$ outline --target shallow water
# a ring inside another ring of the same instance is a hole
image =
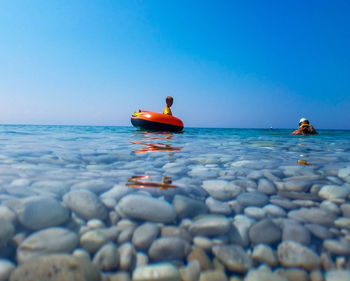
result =
[[[18,218],[10,219],[15,231],[2,241],[1,257],[17,265],[16,249],[23,240],[19,242],[14,238],[19,232],[27,237],[42,228],[31,229],[19,220],[19,211],[14,202],[33,196],[48,196],[54,198],[69,211],[69,218],[59,225],[76,232],[80,239],[87,220],[80,220],[80,228],[71,225],[75,215],[73,209],[62,202],[63,196],[71,190],[83,188],[93,191],[104,204],[109,213],[109,218],[104,219],[105,228],[117,225],[120,220],[129,218],[135,221],[135,227],[148,220],[119,214],[117,206],[122,197],[135,193],[154,197],[167,202],[172,206],[175,195],[182,195],[206,204],[209,213],[221,215],[233,223],[238,215],[251,219],[253,225],[262,220],[272,219],[282,233],[276,241],[272,241],[269,246],[273,251],[277,251],[286,233],[283,220],[293,220],[304,229],[307,224],[317,224],[317,220],[297,218],[289,213],[304,208],[315,208],[326,211],[335,221],[338,217],[345,220],[331,225],[323,225],[330,230],[328,240],[347,243],[350,226],[348,219],[347,205],[350,191],[331,198],[318,194],[323,187],[329,185],[336,186],[346,190],[350,188],[350,173],[345,168],[350,168],[350,131],[319,130],[319,135],[306,137],[290,135],[291,130],[217,129],[187,128],[181,133],[166,133],[146,132],[130,127],[50,126],[4,125],[0,127],[0,205],[10,209]],[[240,193],[261,191],[267,195],[267,201],[262,205],[237,204],[237,195],[216,200],[221,197],[211,193],[203,187],[203,182],[208,180],[209,185],[216,185],[212,180],[222,180],[240,187]],[[349,247],[348,251],[340,252],[335,249],[323,245],[324,241],[312,232],[306,231],[311,241],[299,243],[315,252],[317,256],[326,255],[335,268],[347,268],[350,245],[336,245],[340,247]],[[102,195],[115,186],[129,189],[120,197]],[[285,214],[281,218],[262,209],[268,204],[280,207]],[[173,222],[159,222],[165,225],[180,225],[191,233],[193,239],[196,235],[179,217],[179,213]],[[134,176],[148,176],[138,180],[148,184],[139,186],[125,187]],[[219,240],[224,244],[235,244],[221,235],[208,235],[208,240]],[[245,251],[252,251],[258,242],[251,239],[248,243],[241,244]],[[237,274],[244,279],[245,271],[237,272],[226,266],[227,277]],[[275,188],[269,191],[261,187],[261,179],[267,180]],[[320,264],[314,269],[321,270],[323,274],[334,267]],[[279,260],[277,266],[270,266],[273,271],[276,267],[289,268],[288,263]],[[170,177],[171,188],[162,184],[162,177]],[[282,204],[278,205],[278,200],[285,200],[294,205],[290,209]],[[111,213],[117,213],[118,218],[114,221],[110,219]],[[345,256],[345,263],[337,262],[340,256]],[[127,270],[131,275],[136,266],[130,266]],[[117,266],[107,272],[117,272],[121,268]],[[213,259],[215,254],[207,251],[208,258]],[[181,260],[183,266],[187,266],[185,255]],[[152,264],[158,258],[150,258],[148,263]],[[196,218],[189,216],[190,223],[194,222]],[[76,248],[82,248],[81,240]],[[131,241],[132,233],[128,239],[122,242]],[[286,182],[294,182],[289,187]],[[113,240],[117,247],[121,244]],[[96,255],[90,252],[91,259]],[[309,274],[311,270],[303,268]],[[174,262],[169,258],[166,262]],[[255,260],[255,268],[259,263]]]

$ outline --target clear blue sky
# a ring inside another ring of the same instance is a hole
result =
[[[100,125],[130,125],[129,119],[132,112],[140,108],[153,111],[163,111],[165,96],[170,95],[174,97],[173,114],[181,118],[187,126],[212,127],[265,127],[294,128],[301,117],[307,117],[316,128],[350,128],[350,1],[307,1],[303,0],[283,1],[205,1],[170,1],[156,0],[133,1],[75,0],[43,1],[1,0],[0,5],[0,124],[77,124]]]

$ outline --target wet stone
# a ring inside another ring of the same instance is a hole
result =
[[[77,235],[73,232],[64,228],[58,227],[49,228],[35,232],[29,236],[21,243],[17,249],[17,261],[20,263],[26,262],[38,256],[57,253],[71,253],[75,249],[78,244],[78,239]]]
[[[321,261],[318,255],[308,248],[303,246],[296,242],[290,241],[286,241],[281,243],[278,247],[278,253],[277,251],[279,261],[283,266],[288,267],[300,267],[309,270],[317,269],[320,267]]]
[[[267,244],[273,244],[280,241],[282,236],[282,233],[280,228],[274,223],[269,219],[265,219],[253,225],[249,230],[249,235],[250,241],[256,244],[262,243]]]
[[[337,204],[334,203],[328,200],[324,200],[320,205],[320,208],[324,210],[332,213],[336,215],[339,215],[341,213],[340,209]]]
[[[56,281],[67,280],[76,281],[80,280],[89,281],[100,281],[101,279],[100,272],[90,261],[73,257],[69,255],[47,255],[32,260],[16,268],[11,275],[10,281],[24,281],[22,280],[31,281]],[[57,270],[58,267],[61,270]]]
[[[280,217],[286,217],[287,215],[286,211],[282,208],[276,205],[270,204],[263,206],[263,209],[266,213],[267,217],[273,217],[271,218]]]
[[[128,271],[131,270],[136,262],[136,252],[132,244],[128,243],[124,243],[118,248],[119,260],[119,269],[122,270]]]
[[[176,216],[176,213],[172,205],[171,205],[166,201],[146,196],[140,195],[127,195],[120,200],[117,206],[117,212],[124,217],[144,220],[154,222],[162,222],[166,223],[174,221]]]
[[[271,247],[267,245],[263,244],[259,244],[254,247],[254,249],[252,255],[253,260],[257,263],[261,263],[266,264],[273,268],[274,266],[275,268],[278,264],[277,255],[276,255]]]
[[[5,220],[11,223],[15,223],[17,218],[15,213],[12,210],[5,206],[0,205],[0,220]]]
[[[158,235],[159,234],[159,230],[158,226],[152,223],[144,223],[135,229],[132,239],[132,243],[137,250],[143,251],[147,251],[149,247],[153,241]]]
[[[58,201],[53,198],[45,196],[36,196],[27,198],[22,201],[22,207],[18,211],[18,218],[21,224],[30,229],[34,230],[41,229],[47,227],[53,226],[57,226],[65,222],[68,218],[69,214],[68,210],[63,207]]]
[[[169,263],[164,263],[160,264],[157,264],[137,267],[133,273],[132,280],[135,281],[181,281],[180,273],[176,267]]]
[[[211,197],[208,197],[206,200],[206,204],[211,214],[212,213],[226,215],[230,215],[232,212],[232,210],[229,204],[215,199]]]
[[[203,181],[203,188],[214,198],[218,200],[222,200],[225,201],[230,200],[234,198],[239,194],[242,192],[242,188],[239,186],[224,180],[206,180],[208,181]]]
[[[213,254],[217,257],[219,261],[223,263],[228,270],[233,272],[244,273],[253,266],[253,263],[251,259],[247,254],[242,247],[235,245],[216,245],[212,247],[212,249]]]
[[[339,169],[338,173],[338,177],[343,179],[344,180],[348,182],[350,182],[350,166],[346,167],[341,169]]]
[[[350,281],[350,270],[330,270],[325,273],[325,281]]]
[[[310,233],[307,229],[300,224],[298,223],[286,223],[283,228],[282,242],[283,241],[288,241],[288,240],[297,242],[304,245],[309,245],[311,240]]]
[[[14,263],[6,259],[0,259],[0,281],[5,281],[9,280],[9,278],[12,272],[15,268],[16,267]]]
[[[181,238],[185,240],[190,243],[192,242],[192,235],[185,229],[181,227],[171,226],[165,226],[161,227],[161,237],[176,237]]]
[[[148,254],[152,261],[169,261],[175,259],[181,260],[189,253],[190,249],[190,244],[183,239],[175,237],[167,237],[163,238],[160,238],[154,241],[150,247]]]
[[[344,240],[334,240],[328,239],[330,240],[325,240],[323,243],[323,247],[329,252],[336,255],[349,255],[350,253],[350,243]]]
[[[263,193],[257,191],[255,192],[248,192],[242,193],[237,197],[237,201],[241,203],[244,206],[256,206],[258,207],[263,206],[268,203],[269,200],[267,196]]]
[[[350,188],[346,186],[330,185],[326,185],[322,187],[318,194],[319,194],[319,196],[325,199],[333,199],[346,198],[350,193]]]
[[[350,217],[350,204],[342,204],[340,207],[341,210],[344,217]]]
[[[230,223],[228,219],[226,217],[217,215],[204,215],[204,216],[194,221],[192,225],[190,226],[189,231],[190,231],[192,235],[197,236],[195,235],[204,236],[215,236],[224,234],[228,232],[230,228]]]
[[[185,218],[191,218],[197,215],[202,214],[208,213],[208,209],[204,202],[197,200],[181,195],[175,195],[173,202],[173,206],[175,210],[177,215],[180,219]]]
[[[200,274],[200,276],[199,281],[228,281],[228,279],[224,271],[220,270],[208,270],[206,271],[202,271]]]
[[[211,261],[207,254],[206,255],[205,251],[198,247],[194,246],[191,251],[187,257],[187,261],[190,262],[195,260],[199,261],[201,270],[208,270],[213,269],[213,266]]]
[[[288,217],[306,223],[310,223],[319,224],[327,226],[331,226],[335,220],[335,216],[331,213],[322,209],[318,208],[302,208],[300,209],[291,211],[288,213]]]
[[[108,243],[99,249],[99,250],[94,256],[93,260],[93,264],[94,264],[101,270],[106,271],[110,271],[118,268],[119,262],[119,258],[117,248],[115,244],[113,243]]]
[[[86,189],[92,192],[97,194],[105,191],[113,187],[113,183],[111,182],[100,180],[90,180],[88,181],[83,181],[76,184],[72,185],[71,189],[73,190],[78,189]]]
[[[12,223],[2,218],[0,220],[0,247],[6,245],[9,240],[13,237],[15,233],[15,229]]]
[[[87,220],[95,218],[103,220],[107,217],[107,210],[101,201],[93,192],[86,190],[73,190],[66,194],[63,198],[64,203],[67,207],[73,211],[81,217]]]
[[[295,208],[299,207],[290,200],[286,198],[274,197],[270,199],[270,203],[273,204],[274,204],[284,209],[288,210],[297,209]]]
[[[265,194],[274,194],[278,191],[277,190],[274,184],[270,181],[266,179],[260,179],[258,185],[258,191],[259,191]]]
[[[256,207],[248,207],[244,209],[244,214],[249,217],[255,219],[260,220],[266,217],[266,211],[263,209]]]
[[[310,231],[314,236],[322,240],[328,239],[332,237],[332,233],[330,232],[328,228],[321,225],[315,224],[305,224],[304,227]]]
[[[261,267],[257,269],[255,269],[249,270],[249,271],[244,281],[289,281],[287,278],[281,275],[280,275],[276,272],[270,272],[272,271],[265,267]]]
[[[243,215],[236,215],[234,219],[233,224],[237,230],[237,231],[239,235],[240,241],[237,241],[240,246],[246,247],[250,243],[249,238],[249,230],[251,226],[255,223],[255,220]]]

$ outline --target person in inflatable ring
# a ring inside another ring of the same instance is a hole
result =
[[[173,102],[173,97],[169,96],[167,96],[166,99],[166,105],[163,111],[163,114],[169,115],[173,115],[172,114],[170,107],[172,106]]]
[[[314,127],[309,124],[309,120],[308,120],[305,118],[301,118],[299,122],[299,128],[292,133],[292,135],[313,135],[318,134],[314,128]]]

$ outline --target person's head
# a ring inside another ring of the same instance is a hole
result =
[[[309,124],[309,120],[305,118],[301,118],[299,122],[299,128],[303,130],[308,130],[310,126]]]
[[[168,107],[171,107],[173,103],[173,97],[169,96],[167,96],[166,99],[166,103]]]

